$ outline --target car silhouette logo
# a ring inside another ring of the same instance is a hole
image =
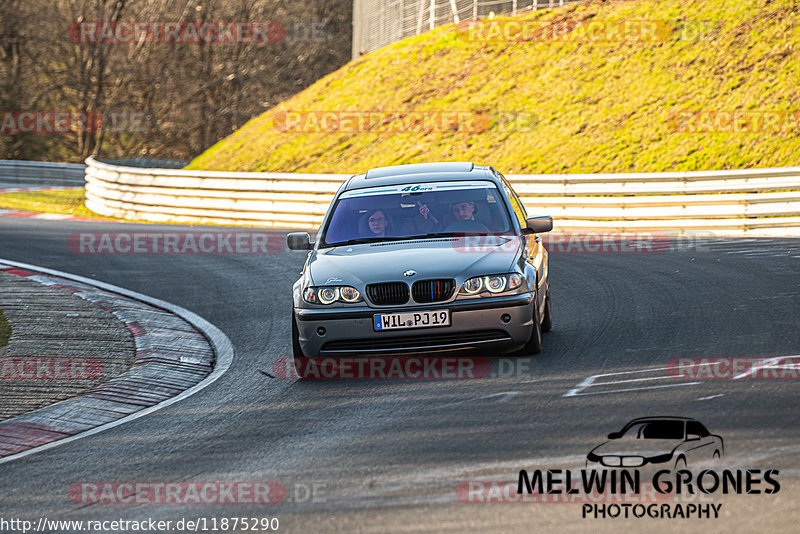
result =
[[[403,273],[405,277],[412,277],[416,275],[417,274],[416,271],[412,270],[408,270]]]
[[[594,448],[587,456],[587,466],[601,466],[615,468],[636,468],[651,464],[661,464],[674,469],[684,469],[693,463],[719,460],[724,453],[723,441],[721,437],[711,433],[698,420],[682,417],[648,417],[632,420],[620,431],[609,434],[606,442]]]

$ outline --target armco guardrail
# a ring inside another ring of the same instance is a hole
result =
[[[483,19],[502,14],[515,16],[519,14],[533,10],[559,7],[578,0],[353,0],[353,60],[361,55],[413,35],[417,35],[438,26],[462,21]]]
[[[631,231],[708,232],[730,235],[800,235],[800,167],[786,168],[702,172],[563,175],[509,175],[530,214],[549,214],[556,218],[556,230],[619,232]],[[319,224],[335,191],[350,175],[334,174],[246,173],[134,168],[107,164],[89,157],[86,172],[87,207],[102,215],[158,222],[186,222],[310,228]]]
[[[24,186],[37,185],[50,186],[83,187],[85,183],[85,165],[30,161],[6,160],[0,160],[0,183]]]

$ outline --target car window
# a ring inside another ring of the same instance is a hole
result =
[[[623,431],[623,435],[639,439],[684,439],[684,421],[662,420],[664,421],[653,421],[637,423],[632,425]]]
[[[691,421],[687,423],[687,434],[695,434],[701,437],[705,437],[711,434],[709,432],[699,421]]]
[[[503,175],[499,175],[505,192],[511,202],[512,208],[520,224],[520,228],[525,228],[526,224],[527,214],[525,208]]]
[[[684,421],[656,421],[646,424],[643,429],[641,437],[644,439],[684,439]]]
[[[493,182],[483,181],[466,182],[440,182],[379,187],[347,191],[340,195],[327,222],[321,241],[321,247],[351,243],[401,239],[422,236],[430,237],[449,235],[493,233],[505,233],[513,231],[508,212],[499,190]]]

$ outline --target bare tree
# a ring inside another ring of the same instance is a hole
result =
[[[0,135],[0,156],[79,161],[91,154],[114,158],[137,156],[189,160],[248,121],[345,63],[350,57],[351,0],[298,2],[283,0],[0,0],[0,68],[3,76],[0,95],[3,110],[28,109],[76,110],[103,116],[103,129],[77,129],[68,135]],[[162,39],[142,39],[116,43],[84,37],[80,31],[89,22],[166,21],[190,24],[225,21],[271,21],[283,26],[287,34],[276,42],[166,42]]]

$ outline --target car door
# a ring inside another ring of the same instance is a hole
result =
[[[548,266],[547,252],[542,244],[540,235],[536,234],[528,234],[521,237],[524,239],[525,245],[523,255],[526,261],[535,269],[537,282],[537,301],[539,305],[540,318],[544,312],[545,295],[547,286]],[[526,210],[516,193],[502,174],[498,173],[505,192],[511,204],[514,213],[522,229],[526,228],[527,214]]]
[[[710,462],[716,449],[715,439],[711,438],[707,429],[698,421],[688,421],[686,425],[686,434],[685,451],[687,462],[690,465],[700,462]]]

